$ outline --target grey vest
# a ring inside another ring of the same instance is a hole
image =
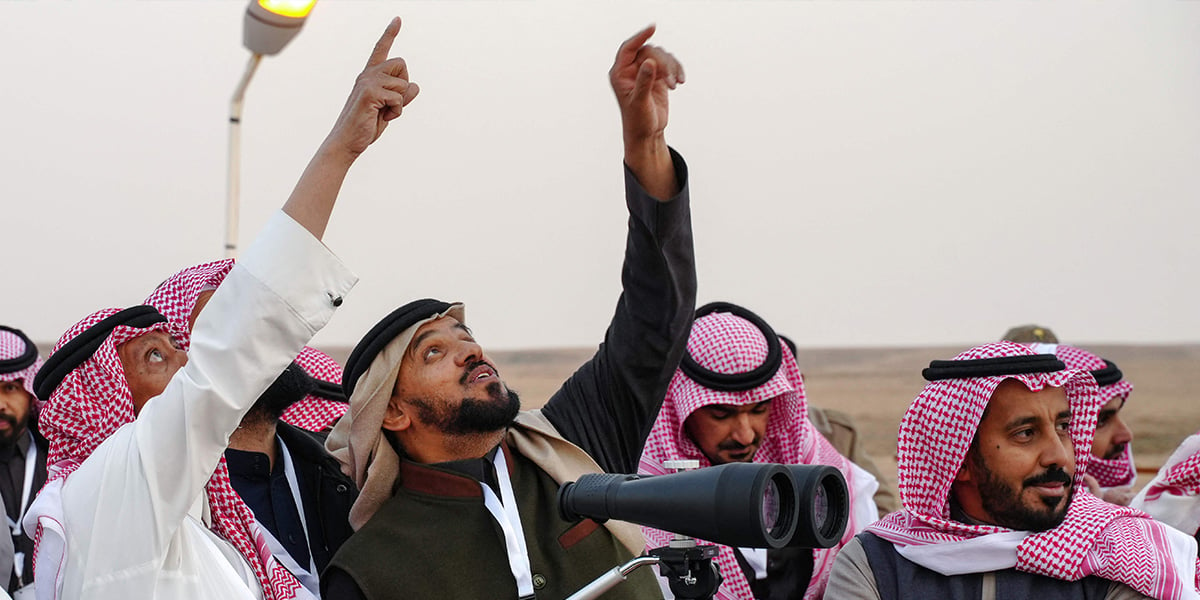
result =
[[[1010,569],[995,572],[945,576],[910,561],[899,554],[891,543],[869,532],[857,535],[872,569],[881,600],[933,598],[963,600],[978,600],[985,597],[985,587],[995,594],[986,596],[998,600],[1026,600],[1032,598],[1060,600],[1103,600],[1113,584],[1107,580],[1092,576],[1073,582]]]

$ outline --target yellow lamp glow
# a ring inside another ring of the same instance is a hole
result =
[[[245,14],[243,40],[246,47],[253,53],[265,55],[277,54],[300,30],[317,0],[250,0]]]
[[[258,4],[266,10],[272,13],[283,16],[297,18],[304,18],[310,13],[317,0],[258,0]]]

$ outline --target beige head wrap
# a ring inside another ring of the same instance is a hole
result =
[[[399,457],[383,433],[382,425],[399,372],[401,363],[411,341],[422,325],[446,316],[465,322],[464,304],[456,303],[446,310],[419,321],[404,330],[381,350],[358,380],[349,399],[350,408],[333,429],[326,442],[326,448],[341,463],[343,472],[353,479],[361,492],[349,515],[350,524],[356,530],[362,527],[391,495],[399,473]]]

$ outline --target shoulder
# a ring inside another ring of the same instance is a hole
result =
[[[35,446],[41,451],[48,447],[48,439],[41,433],[37,418],[37,414],[35,414],[34,418],[30,419],[29,428],[33,438]]]
[[[1123,583],[1117,582],[1112,582],[1108,589],[1107,593],[1104,598],[1106,600],[1139,600],[1151,597],[1143,594]]]
[[[309,431],[280,421],[277,426],[277,433],[294,457],[305,462],[320,464],[330,463],[336,466],[335,470],[340,474],[340,465],[332,455],[326,450],[324,445],[327,434]]]
[[[872,569],[859,537],[857,536],[839,550],[831,571],[825,594],[827,598],[868,599],[880,599]]]
[[[850,565],[861,566],[870,571],[869,561],[860,536],[855,536],[845,545],[840,549],[836,559],[837,562],[843,562]]]
[[[856,438],[858,428],[853,418],[849,414],[836,410],[809,405],[808,410],[808,418],[815,428],[843,454],[848,456],[848,449]],[[845,447],[847,451],[843,451]]]
[[[520,411],[514,421],[516,424],[526,429],[535,431],[540,434],[556,438],[561,438],[561,435],[555,427],[540,409]]]
[[[312,432],[290,424],[283,421],[279,421],[276,427],[277,434],[290,446],[297,446],[305,451],[309,451],[315,448],[319,448],[324,454],[324,442],[327,435],[320,433]]]

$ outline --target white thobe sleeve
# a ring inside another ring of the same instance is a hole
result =
[[[1173,527],[1189,535],[1195,535],[1200,527],[1200,496],[1172,491],[1164,491],[1154,499],[1148,499],[1148,492],[1156,487],[1173,467],[1200,452],[1200,433],[1186,438],[1167,460],[1156,475],[1130,502],[1130,507],[1147,512],[1156,519]]]
[[[152,597],[154,592],[143,588],[188,558],[172,543],[191,507],[196,503],[243,415],[329,319],[357,279],[314,237],[282,212],[277,213],[220,286],[195,324],[186,366],[176,373],[161,395],[148,401],[134,422],[116,431],[66,480],[61,489],[63,549],[56,578],[63,598],[110,597],[124,588],[127,598]],[[48,569],[39,564],[39,581]],[[51,526],[43,536],[55,534]]]

